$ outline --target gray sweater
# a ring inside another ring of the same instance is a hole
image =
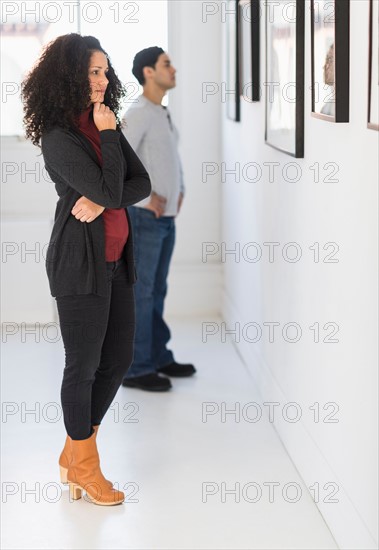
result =
[[[105,255],[105,241],[103,217],[99,216],[92,223],[82,223],[71,214],[71,210],[78,199],[83,196],[106,208],[125,208],[130,231],[128,240],[124,248],[123,255],[127,263],[128,283],[133,284],[136,278],[134,266],[132,230],[127,208],[149,195],[151,190],[149,177],[144,167],[120,130],[104,130],[100,132],[101,149],[103,164],[99,165],[95,151],[88,139],[77,131],[56,127],[43,134],[41,144],[46,169],[55,185],[59,198],[56,209],[53,229],[46,257],[46,266],[52,296],[87,294],[95,294],[107,297],[108,290]]]
[[[179,134],[171,119],[168,109],[149,100],[141,94],[136,102],[131,106],[124,116],[125,125],[123,129],[123,133],[141,160],[149,174],[153,191],[168,199],[164,216],[175,216],[177,212],[179,194],[184,192],[183,173],[178,148]],[[149,198],[135,205],[142,207],[146,205]]]

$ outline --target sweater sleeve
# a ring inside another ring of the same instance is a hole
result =
[[[90,200],[106,208],[120,208],[124,186],[123,161],[123,153],[120,143],[120,133],[115,130],[104,130],[100,132],[100,137],[103,162],[102,168],[98,165],[78,142],[66,132],[59,128],[55,128],[43,135],[41,146],[47,172],[53,181],[60,180]]]
[[[123,134],[120,135],[120,140],[127,166],[127,173],[123,188],[123,190],[120,207],[126,207],[135,204],[140,201],[149,196],[151,192],[151,185],[149,176],[142,163]]]

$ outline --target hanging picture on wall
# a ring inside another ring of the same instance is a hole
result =
[[[303,158],[304,154],[304,21],[305,9],[303,1],[283,0],[277,0],[275,3],[266,3],[266,98],[265,102],[266,114],[266,126],[265,139],[267,144],[297,158]]]
[[[368,110],[368,128],[379,131],[379,66],[379,5],[378,1],[370,0],[369,36],[369,87]]]
[[[252,102],[260,101],[261,97],[260,80],[260,22],[261,10],[259,0],[239,0],[240,52],[240,74],[241,94],[245,101]]]
[[[227,73],[226,92],[227,114],[228,118],[237,122],[240,122],[240,99],[239,56],[239,19],[238,0],[227,0],[226,14],[227,30]]]
[[[312,115],[323,120],[339,123],[349,122],[349,38],[350,0],[311,0],[311,40],[312,62]]]

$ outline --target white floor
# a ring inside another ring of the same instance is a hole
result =
[[[64,354],[61,343],[37,342],[32,335],[25,335],[26,342],[22,343],[20,333],[3,342],[2,377],[3,406],[2,431],[2,549],[98,549],[169,550],[335,549],[337,545],[270,423],[265,418],[253,424],[242,416],[225,415],[223,423],[221,412],[238,402],[244,404],[259,400],[250,377],[231,344],[203,344],[201,337],[201,320],[172,322],[174,347],[178,361],[192,360],[199,370],[193,379],[173,380],[174,389],[168,393],[154,394],[121,387],[101,427],[98,441],[104,474],[127,490],[127,503],[114,507],[96,506],[84,500],[70,502],[67,488],[59,483],[57,461],[65,435],[59,404],[59,393]],[[202,410],[205,406],[216,414],[202,418]],[[269,488],[273,482],[279,483],[271,499]],[[283,488],[287,483],[296,484],[288,486],[287,498]],[[298,491],[298,502],[289,502],[296,497],[296,486]]]

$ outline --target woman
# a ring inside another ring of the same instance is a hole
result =
[[[67,439],[59,460],[62,482],[68,482],[73,499],[80,498],[84,489],[94,504],[111,505],[122,503],[125,497],[102,475],[96,443],[97,430],[117,391],[132,360],[135,323],[133,284],[135,276],[131,228],[127,207],[147,197],[151,190],[149,176],[123,135],[116,114],[125,93],[107,55],[96,38],[69,34],[60,37],[48,45],[37,64],[22,83],[26,135],[36,145],[41,146],[46,168],[55,186],[59,197],[46,262],[51,293],[56,299],[66,359],[61,390],[61,398]]]

